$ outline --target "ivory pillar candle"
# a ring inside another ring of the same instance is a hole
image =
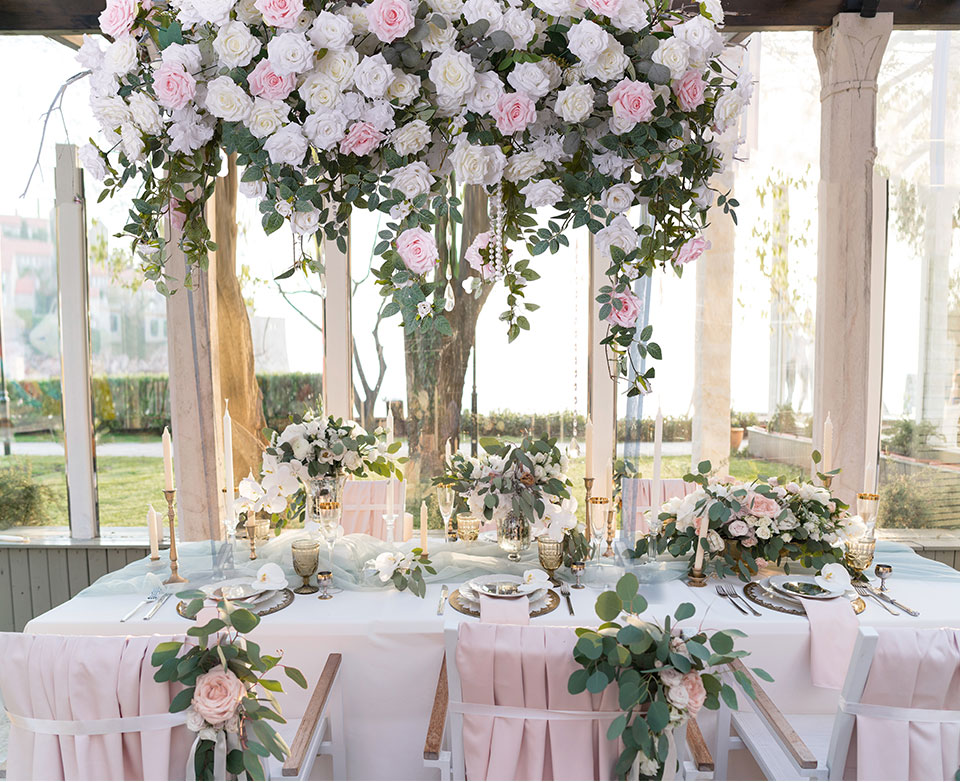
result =
[[[174,471],[172,451],[172,441],[169,429],[165,426],[162,436],[163,457],[164,467],[164,489],[171,492],[174,488]]]
[[[421,547],[423,554],[427,554],[427,531],[428,527],[427,512],[427,506],[425,501],[421,502],[420,515],[420,527]]]
[[[226,487],[225,510],[226,518],[232,521],[234,517],[235,490],[232,445],[232,421],[228,407],[229,400],[225,398],[225,410],[223,418],[224,467],[225,489]]]
[[[150,551],[150,559],[155,560],[159,559],[159,546],[157,526],[154,512],[152,507],[149,507],[147,513],[147,523]]]
[[[386,419],[386,439],[388,444],[392,443],[394,439],[394,419],[392,409],[388,408],[388,411]]]
[[[588,416],[586,424],[585,435],[586,448],[585,467],[585,477],[590,478],[597,478],[593,473],[593,464],[592,460],[593,454],[593,438],[594,430],[592,417]]]
[[[158,544],[163,544],[165,537],[165,532],[166,526],[164,517],[154,509],[152,502],[149,507],[153,515],[153,518],[157,531]]]
[[[823,437],[821,469],[822,473],[828,473],[833,469],[832,462],[833,434],[833,426],[830,413],[828,412],[824,422],[823,431]]]
[[[404,512],[403,515],[403,541],[405,542],[412,539],[413,533],[414,518],[412,513]]]

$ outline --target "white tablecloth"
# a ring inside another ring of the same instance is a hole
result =
[[[302,669],[310,683],[315,682],[328,652],[342,652],[348,774],[353,779],[436,779],[436,771],[422,768],[422,750],[442,655],[444,622],[476,621],[447,608],[443,616],[436,615],[441,585],[429,584],[425,600],[389,589],[381,591],[344,591],[331,600],[319,601],[315,595],[297,596],[289,608],[265,617],[252,636],[265,652],[282,648],[286,662]],[[829,713],[835,708],[838,692],[814,687],[810,680],[808,620],[761,609],[762,617],[744,616],[716,594],[712,581],[707,588],[693,589],[680,580],[644,587],[649,617],[659,619],[685,601],[694,603],[698,613],[686,623],[711,629],[741,628],[749,636],[737,642],[752,653],[747,663],[768,670],[777,681],[764,687],[782,707],[792,712]],[[891,592],[904,603],[922,612],[920,617],[893,616],[869,601],[860,623],[875,626],[929,627],[960,626],[960,575],[911,554],[905,559],[901,548],[890,584]],[[25,632],[98,635],[183,633],[191,624],[177,614],[171,599],[149,623],[137,618],[122,624],[118,621],[140,598],[130,594],[80,595],[29,622]],[[563,601],[557,610],[532,622],[553,625],[585,626],[597,622],[593,608],[598,589],[571,590],[576,616],[570,616]],[[309,694],[289,682],[282,700],[287,716],[300,717]],[[901,568],[910,572],[911,578],[896,576]]]

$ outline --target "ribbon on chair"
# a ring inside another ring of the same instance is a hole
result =
[[[138,733],[146,731],[166,729],[186,724],[186,712],[164,713],[126,717],[86,720],[68,720],[27,717],[6,711],[6,715],[12,725],[36,734],[66,736],[87,736],[126,733]]]
[[[238,734],[219,729],[216,733],[216,737],[214,741],[214,780],[227,780],[226,761],[229,752],[240,747]],[[196,772],[195,756],[201,741],[205,740],[201,733],[198,733],[188,754],[185,772],[185,779],[191,782],[196,782]]]

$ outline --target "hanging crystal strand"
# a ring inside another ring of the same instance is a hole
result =
[[[451,280],[452,280],[451,268],[452,262],[447,264],[446,273],[446,284],[444,292],[444,310],[447,312],[451,312],[454,308],[455,304],[454,291]]]
[[[579,338],[579,304],[580,278],[579,254],[575,252],[574,257],[576,266],[574,273],[575,283],[572,287],[574,294],[574,309],[573,318],[574,324],[573,347],[574,375],[574,402],[572,436],[567,446],[567,455],[570,460],[578,460],[581,455],[581,448],[578,438],[579,381],[579,358],[578,354]]]

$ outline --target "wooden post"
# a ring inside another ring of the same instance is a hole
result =
[[[610,260],[599,255],[593,236],[586,238],[589,243],[588,328],[588,414],[593,424],[592,463],[586,465],[586,477],[595,479],[593,493],[598,496],[611,497],[612,487],[606,484],[611,459],[616,456],[617,381],[611,377],[604,346],[599,343],[606,335],[606,326],[598,317],[600,305],[595,299],[599,288],[610,283],[605,272]]]
[[[346,253],[341,252],[334,241],[324,240],[322,244],[325,269],[326,295],[324,302],[324,327],[323,340],[324,362],[323,381],[325,413],[346,419],[353,418],[352,324],[351,319],[351,280],[349,242]]]

